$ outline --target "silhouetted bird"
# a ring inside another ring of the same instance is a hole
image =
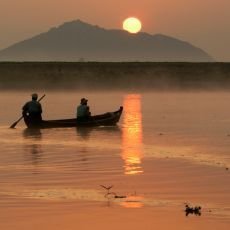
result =
[[[201,207],[200,206],[190,207],[187,203],[185,206],[185,212],[187,217],[189,214],[192,214],[199,215],[200,217],[201,213]]]

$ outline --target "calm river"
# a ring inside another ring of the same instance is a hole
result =
[[[63,205],[61,210],[76,210],[75,205],[80,205],[82,213],[88,213],[91,206],[97,211],[103,207],[115,213],[116,207],[120,210],[135,209],[140,210],[138,215],[165,210],[170,217],[170,210],[175,210],[182,220],[186,218],[183,211],[186,203],[192,206],[198,205],[202,206],[202,217],[193,217],[194,221],[205,219],[212,220],[214,225],[210,224],[209,229],[225,229],[229,228],[230,208],[230,185],[229,181],[230,153],[230,93],[214,92],[152,92],[148,93],[49,91],[41,102],[43,107],[43,119],[71,118],[75,116],[75,111],[81,97],[87,97],[92,115],[116,110],[123,104],[124,110],[120,121],[116,127],[46,129],[34,131],[27,130],[22,120],[13,130],[8,127],[21,116],[21,108],[26,101],[30,100],[31,92],[3,91],[0,95],[1,112],[0,117],[0,213],[4,218],[0,224],[5,229],[13,229],[10,213],[19,227],[14,229],[29,229],[26,221],[22,224],[19,220],[31,215],[26,208],[35,207],[42,209],[42,213],[50,214],[49,205]],[[126,228],[142,226],[137,223],[132,225],[128,218]],[[110,220],[118,228],[123,229],[112,216]],[[107,191],[103,186],[112,186],[110,195],[106,195]],[[145,214],[146,222],[151,221],[151,217]],[[47,220],[47,229],[51,229]],[[40,96],[45,92],[39,91]],[[119,198],[114,198],[115,193]]]

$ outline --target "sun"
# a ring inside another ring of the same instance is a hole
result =
[[[141,21],[137,18],[133,17],[130,17],[126,19],[123,22],[123,29],[129,32],[130,33],[137,33],[141,30],[142,26],[142,25]]]

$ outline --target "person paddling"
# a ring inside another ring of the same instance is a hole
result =
[[[37,101],[38,97],[37,93],[34,93],[30,96],[32,96],[32,100],[27,102],[22,108],[22,114],[25,119],[28,119],[29,122],[36,125],[37,124],[39,124],[42,120],[42,115],[41,117],[42,111],[42,107],[39,101]]]

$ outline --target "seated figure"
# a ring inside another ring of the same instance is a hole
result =
[[[89,120],[89,119],[91,115],[90,109],[88,105],[87,104],[88,100],[84,98],[82,98],[80,104],[77,108],[77,121],[85,121]]]

